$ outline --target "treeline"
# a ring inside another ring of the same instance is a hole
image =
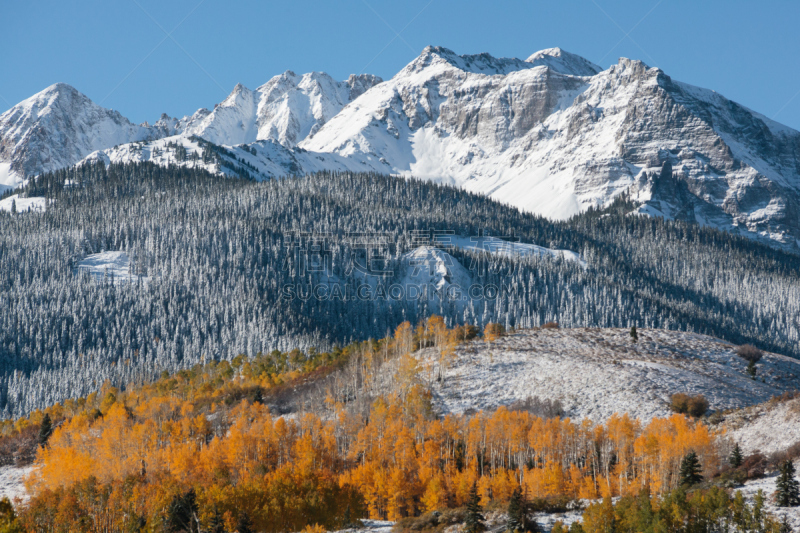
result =
[[[106,380],[119,389],[198,364],[295,348],[328,351],[336,344],[381,337],[405,320],[415,323],[435,313],[444,317],[446,325],[499,323],[505,327],[534,327],[554,320],[567,327],[659,327],[713,334],[737,344],[752,343],[762,348],[798,356],[800,301],[800,258],[734,236],[689,224],[615,214],[599,218],[594,212],[556,224],[449,186],[372,174],[328,173],[264,182],[222,178],[201,170],[145,164],[105,165],[97,163],[46,174],[28,184],[22,194],[51,198],[46,213],[0,214],[0,415],[10,418],[97,390]],[[517,257],[482,254],[447,248],[453,263],[416,265],[408,253],[445,232],[466,237],[490,234],[580,253],[588,265],[542,256]],[[441,278],[449,284],[462,266],[468,277],[461,282],[498,289],[456,301],[431,291],[433,298],[393,300],[375,288],[409,283],[410,272],[435,270],[443,265],[449,270]],[[94,279],[75,270],[81,259],[102,251],[124,251],[131,260],[128,283]],[[375,297],[309,298],[308,287],[356,286],[369,284]],[[363,273],[369,265],[382,273]]]

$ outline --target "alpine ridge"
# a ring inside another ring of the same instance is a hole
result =
[[[663,71],[624,57],[606,70],[581,57],[555,47],[537,52],[525,59],[496,58],[488,54],[461,55],[442,47],[429,46],[389,81],[361,73],[340,82],[321,72],[299,75],[287,70],[253,91],[239,84],[222,103],[178,120],[165,115],[153,125],[133,125],[116,112],[103,109],[70,87],[58,83],[0,115],[0,183],[11,187],[44,171],[74,164],[87,157],[108,162],[151,160],[160,164],[202,165],[215,172],[241,176],[231,165],[156,157],[165,143],[183,145],[190,155],[200,149],[197,137],[224,147],[234,161],[246,161],[248,175],[260,179],[325,170],[370,171],[422,178],[455,185],[525,210],[556,219],[565,219],[591,208],[603,208],[624,193],[634,204],[634,213],[694,222],[764,241],[785,249],[798,250],[800,232],[800,133],[711,91],[674,80]]]

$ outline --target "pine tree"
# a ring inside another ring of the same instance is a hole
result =
[[[352,516],[352,511],[350,503],[348,503],[345,509],[343,520],[343,528],[350,528],[355,525]]]
[[[635,324],[634,326],[631,327],[630,333],[630,337],[631,337],[633,342],[636,343],[638,340],[638,335]]]
[[[484,517],[481,511],[482,511],[477,490],[477,484],[474,482],[469,495],[469,501],[467,507],[467,514],[465,519],[464,528],[464,533],[482,533],[485,529]]]
[[[757,372],[757,368],[754,361],[750,360],[749,362],[748,360],[747,372],[751,379],[755,380],[756,378]]]
[[[522,492],[519,486],[517,487],[512,494],[508,507],[508,517],[507,530],[511,532],[523,532],[527,530],[526,525],[525,504]]]
[[[780,473],[776,482],[776,505],[780,507],[792,507],[800,505],[800,483],[795,477],[795,468],[792,460],[787,460],[780,465]]]
[[[215,505],[214,512],[208,526],[208,533],[225,533],[224,527],[224,523],[222,515],[217,507]]]
[[[762,489],[759,489],[754,498],[754,502],[752,512],[752,523],[758,530],[763,529],[763,525],[765,516],[764,509],[766,500]]]
[[[738,443],[736,443],[733,449],[729,458],[729,462],[732,467],[737,468],[742,465],[743,461],[743,455],[740,447]]]
[[[249,515],[246,511],[241,511],[238,518],[237,527],[236,533],[254,533]]]
[[[45,447],[49,439],[52,434],[53,430],[51,418],[49,414],[45,414],[42,420],[38,437],[38,443],[41,447]]]
[[[788,517],[785,513],[784,515],[780,525],[779,533],[792,533],[791,525],[788,522]]]
[[[685,456],[681,463],[680,470],[680,485],[685,486],[691,486],[701,482],[703,478],[701,474],[701,466],[698,458],[695,452],[693,450]]]
[[[167,513],[165,528],[169,533],[196,533],[198,530],[198,525],[196,519],[198,508],[196,501],[196,495],[194,489],[191,489],[183,495],[178,495],[174,496],[168,508]]]

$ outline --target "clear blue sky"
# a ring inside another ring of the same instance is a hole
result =
[[[539,49],[558,46],[606,67],[622,56],[640,59],[679,80],[708,88],[800,130],[800,3],[793,1],[558,0],[542,1],[403,0],[257,1],[185,0],[88,0],[82,1],[0,0],[0,111],[58,81],[70,83],[98,103],[117,110],[135,122],[156,120],[162,111],[178,117],[221,101],[238,81],[253,89],[287,68],[299,73],[315,70],[326,71],[338,79],[363,71],[389,78],[430,44],[443,45],[461,54],[482,52],[524,58]]]

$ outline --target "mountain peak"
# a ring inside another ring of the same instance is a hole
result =
[[[36,94],[47,94],[64,91],[69,92],[79,92],[74,87],[66,83],[62,82],[56,82],[38,93]]]
[[[544,65],[560,73],[579,76],[592,76],[604,70],[599,66],[578,55],[565,51],[560,48],[556,47],[538,51],[529,57],[526,62],[537,66]]]
[[[49,86],[16,105],[14,108],[32,106],[30,105],[46,106],[51,105],[57,101],[62,100],[79,100],[84,103],[91,103],[90,99],[72,86],[62,82],[58,82]]]
[[[488,75],[507,74],[511,72],[530,68],[530,65],[519,59],[513,58],[497,58],[488,53],[460,55],[449,49],[441,46],[427,46],[422,53],[404,68],[400,74],[416,73],[432,66],[448,65],[465,72]]]
[[[238,95],[243,93],[247,93],[251,92],[250,90],[241,83],[237,83],[233,89],[229,97],[231,96]]]
[[[101,107],[67,83],[55,83],[11,108],[0,116],[0,166],[6,166],[7,170],[0,177],[0,185],[16,186],[27,177],[73,164],[94,151],[116,145],[150,138],[155,133],[148,127],[133,124],[116,111]]]
[[[244,101],[248,101],[252,100],[253,92],[242,84],[241,83],[237,83],[233,90],[223,102],[215,106],[215,108],[221,106],[228,107],[240,105]]]
[[[559,73],[576,76],[592,76],[602,71],[602,68],[580,56],[571,53],[558,48],[550,48],[537,52],[524,61],[517,58],[497,58],[488,53],[460,55],[449,49],[441,46],[427,46],[418,57],[403,70],[409,72],[419,72],[428,67],[439,64],[447,64],[460,70],[473,73],[491,75],[504,75],[517,71],[539,66],[546,66]]]
[[[420,55],[411,62],[406,68],[410,68],[414,71],[419,71],[439,61],[443,61],[456,66],[458,55],[451,50],[440,46],[429,45],[424,48]]]

